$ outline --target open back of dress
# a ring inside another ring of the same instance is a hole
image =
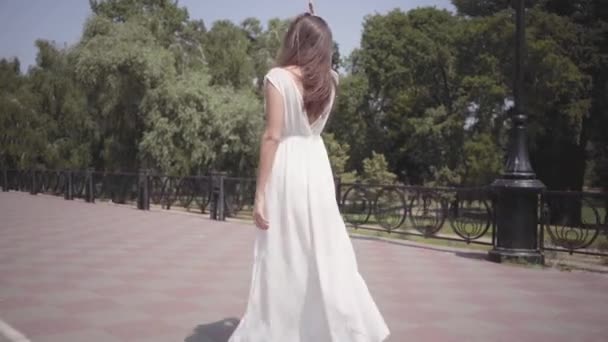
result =
[[[353,248],[336,201],[334,180],[325,146],[320,135],[327,121],[331,107],[310,125],[303,107],[303,99],[293,77],[289,71],[276,67],[266,75],[265,82],[269,82],[282,94],[284,106],[284,118],[283,137],[278,147],[266,191],[266,207],[270,228],[266,231],[258,230],[254,250],[254,262],[247,311],[228,342],[381,342],[388,336],[389,331],[370,294],[364,280],[359,273]]]

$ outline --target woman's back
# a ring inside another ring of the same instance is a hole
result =
[[[329,104],[325,110],[311,123],[309,117],[305,111],[301,87],[296,79],[295,73],[284,68],[277,67],[270,70],[266,76],[265,81],[269,82],[276,88],[283,98],[284,116],[282,137],[297,136],[321,135],[329,116],[330,111],[334,101],[335,91],[333,93]],[[331,72],[337,84],[337,74],[331,70]]]

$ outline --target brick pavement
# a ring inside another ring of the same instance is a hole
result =
[[[250,278],[253,235],[253,226],[237,222],[221,223],[210,221],[201,216],[157,211],[143,212],[130,207],[69,201],[49,196],[11,192],[0,194],[0,318],[35,342],[90,342],[147,341],[225,342],[244,309]],[[353,239],[361,271],[392,332],[389,342],[414,341],[606,341],[608,336],[608,275],[583,272],[562,272],[552,269],[533,269],[493,264],[468,255],[413,245],[407,246],[365,239]]]

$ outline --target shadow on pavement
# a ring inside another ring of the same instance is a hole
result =
[[[194,330],[191,336],[187,337],[183,342],[227,342],[229,338],[239,323],[239,319],[235,318],[225,318],[223,320],[211,323],[198,325]]]

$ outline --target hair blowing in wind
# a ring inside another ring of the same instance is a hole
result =
[[[303,87],[303,104],[308,117],[314,120],[327,109],[336,86],[335,81],[331,73],[331,66],[333,47],[332,33],[327,23],[321,17],[307,13],[294,18],[284,38],[277,61],[278,67],[298,66],[301,71],[301,80]]]

